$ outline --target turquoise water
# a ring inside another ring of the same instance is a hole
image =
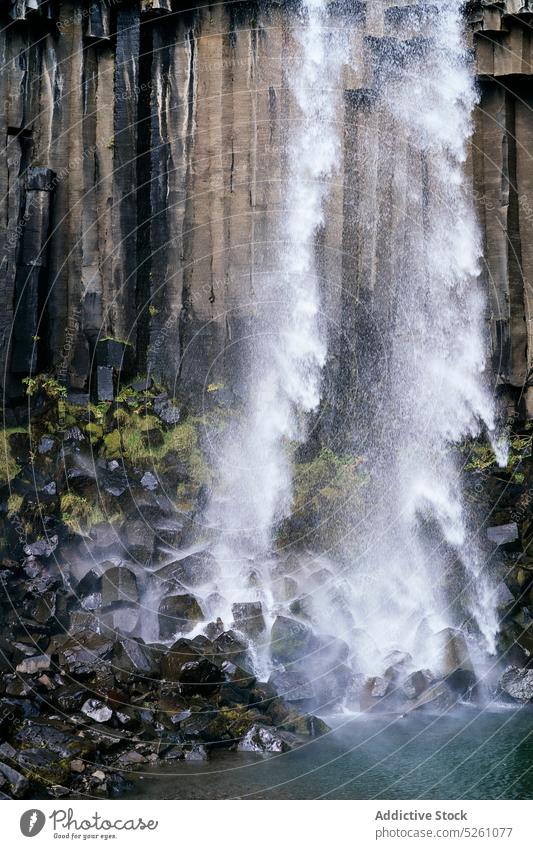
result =
[[[452,716],[412,715],[404,718],[356,716],[329,718],[332,732],[286,754],[266,756],[219,751],[208,762],[192,763],[174,762],[172,766],[151,768],[134,776],[135,790],[127,796],[131,798],[206,799],[380,799],[529,799],[533,797],[533,709],[491,711],[466,708]]]

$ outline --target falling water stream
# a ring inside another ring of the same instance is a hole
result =
[[[433,666],[433,634],[448,626],[461,627],[492,653],[498,624],[475,530],[471,528],[461,489],[458,443],[486,431],[501,462],[506,449],[498,442],[496,414],[486,371],[485,299],[479,279],[481,248],[468,182],[466,162],[476,91],[462,34],[461,0],[444,0],[432,7],[430,28],[417,8],[399,24],[379,3],[386,29],[380,38],[363,38],[360,57],[366,88],[352,95],[368,104],[361,114],[344,114],[344,70],[348,62],[348,39],[325,0],[306,0],[285,70],[290,103],[286,128],[282,212],[272,244],[272,268],[260,270],[245,406],[241,418],[230,428],[217,452],[218,484],[204,515],[220,577],[210,587],[210,615],[231,624],[233,603],[260,601],[267,628],[255,643],[256,661],[262,672],[269,671],[268,632],[275,616],[295,613],[276,593],[274,575],[280,572],[274,543],[279,523],[290,514],[292,494],[291,444],[306,442],[309,415],[319,410],[328,343],[323,316],[323,286],[317,264],[317,236],[323,226],[328,192],[340,160],[343,122],[358,121],[358,186],[353,202],[353,225],[365,244],[353,304],[356,331],[351,343],[358,369],[346,390],[354,395],[353,420],[343,423],[352,453],[362,456],[367,481],[363,497],[349,507],[352,529],[338,555],[303,552],[307,565],[296,577],[307,596],[306,618],[319,633],[346,640],[355,672],[381,674],[392,651],[409,652],[416,667]]]

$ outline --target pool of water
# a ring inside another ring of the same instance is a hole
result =
[[[411,715],[406,717],[373,717],[357,715],[328,718],[333,730],[323,737],[311,740],[296,750],[280,755],[261,755],[219,751],[207,762],[173,762],[171,766],[155,766],[131,776],[135,786],[127,798],[166,799],[450,799],[529,799],[533,797],[533,710],[465,708],[450,716]]]

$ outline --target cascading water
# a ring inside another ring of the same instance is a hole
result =
[[[220,484],[207,512],[206,523],[217,532],[217,542],[213,550],[222,570],[216,587],[221,596],[212,613],[231,622],[231,602],[262,599],[266,611],[272,606],[269,582],[270,555],[275,527],[291,510],[291,461],[287,443],[304,441],[306,434],[305,415],[317,410],[320,400],[321,371],[326,358],[326,340],[320,316],[320,287],[315,258],[315,237],[323,222],[328,183],[339,160],[340,130],[338,119],[341,90],[340,77],[346,58],[346,43],[342,32],[332,30],[325,0],[309,0],[303,6],[285,69],[290,102],[285,134],[285,169],[281,216],[273,244],[274,268],[256,269],[258,300],[253,305],[253,342],[247,382],[247,398],[241,423],[233,426],[217,456]]]
[[[486,431],[500,460],[506,460],[496,434],[496,414],[486,373],[485,300],[479,283],[481,248],[466,175],[467,148],[476,96],[462,33],[461,1],[444,0],[428,11],[418,5],[375,3],[354,40],[360,48],[362,88],[343,94],[342,78],[355,32],[344,33],[323,0],[307,0],[285,70],[290,103],[285,139],[285,178],[270,267],[251,268],[256,294],[248,327],[252,340],[242,380],[244,408],[216,448],[217,482],[203,517],[218,570],[201,588],[207,616],[249,632],[258,671],[270,670],[270,628],[275,615],[295,617],[314,630],[304,662],[298,655],[286,687],[316,677],[312,692],[319,700],[353,687],[353,672],[377,675],[391,664],[391,651],[409,652],[411,668],[436,667],[443,647],[433,637],[447,626],[459,627],[492,652],[498,624],[475,533],[471,530],[460,484],[459,442]],[[290,443],[306,441],[306,417],[319,407],[327,345],[322,318],[317,252],[329,183],[339,159],[341,114],[356,185],[345,178],[345,225],[353,230],[354,278],[346,280],[349,342],[340,358],[355,365],[342,391],[351,396],[351,419],[343,421],[341,443],[360,458],[366,482],[360,499],[347,492],[341,533],[345,541],[332,553],[300,551],[280,562],[274,543],[277,527],[290,514],[292,493]],[[282,654],[274,648],[272,658],[279,664]]]
[[[460,0],[446,0],[431,8],[431,39],[422,35],[416,15],[402,22],[411,29],[411,38],[401,39],[391,20],[390,37],[372,46],[373,79],[372,104],[363,129],[375,163],[365,160],[367,168],[390,174],[390,187],[380,186],[385,198],[371,192],[364,196],[358,212],[361,226],[387,233],[387,241],[376,239],[376,253],[362,273],[360,296],[361,327],[374,324],[373,332],[363,334],[356,344],[367,345],[362,361],[371,367],[359,372],[359,392],[364,403],[356,410],[355,447],[364,455],[371,479],[365,495],[365,511],[357,515],[359,556],[350,576],[353,619],[372,638],[384,657],[389,649],[408,650],[419,664],[433,664],[431,634],[451,624],[480,632],[486,649],[492,652],[498,624],[487,581],[480,566],[478,542],[468,523],[460,485],[460,465],[454,446],[485,428],[501,462],[506,452],[496,438],[495,410],[485,373],[485,302],[479,283],[481,249],[464,166],[476,96],[463,38]],[[369,338],[376,340],[368,351]]]

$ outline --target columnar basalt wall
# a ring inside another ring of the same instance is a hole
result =
[[[56,2],[2,2],[0,98],[0,198],[2,221],[0,232],[0,364],[5,396],[19,398],[22,378],[35,371],[55,371],[79,392],[89,391],[97,340],[110,337],[121,342],[129,372],[153,371],[179,391],[238,381],[238,367],[254,304],[271,268],[271,243],[282,201],[285,132],[292,113],[286,82],[299,11],[296,2],[246,2],[189,9],[177,0],[60,0]],[[523,410],[533,409],[528,388],[532,355],[533,203],[530,141],[532,137],[530,24],[533,16],[525,2],[478,2],[465,4],[465,25],[474,53],[480,88],[471,160],[473,184],[485,246],[484,276],[489,294],[494,364],[501,383],[508,387]],[[395,163],[408,154],[380,135],[372,104],[376,70],[399,43],[414,49],[439,49],[431,41],[431,4],[380,2],[331,3],[336,24],[351,28],[354,60],[346,69],[344,102],[339,120],[346,127],[343,163],[329,195],[327,221],[318,237],[324,286],[323,300],[330,337],[330,374],[333,384],[346,367],[354,321],[353,298],[379,302],[379,289],[394,268],[394,245],[385,232],[354,225],[352,211],[360,200],[379,192],[391,215],[408,222],[423,210],[409,210],[407,195],[394,185]],[[391,144],[390,169],[379,174],[373,166],[372,144]],[[365,151],[363,170],[357,147]]]

